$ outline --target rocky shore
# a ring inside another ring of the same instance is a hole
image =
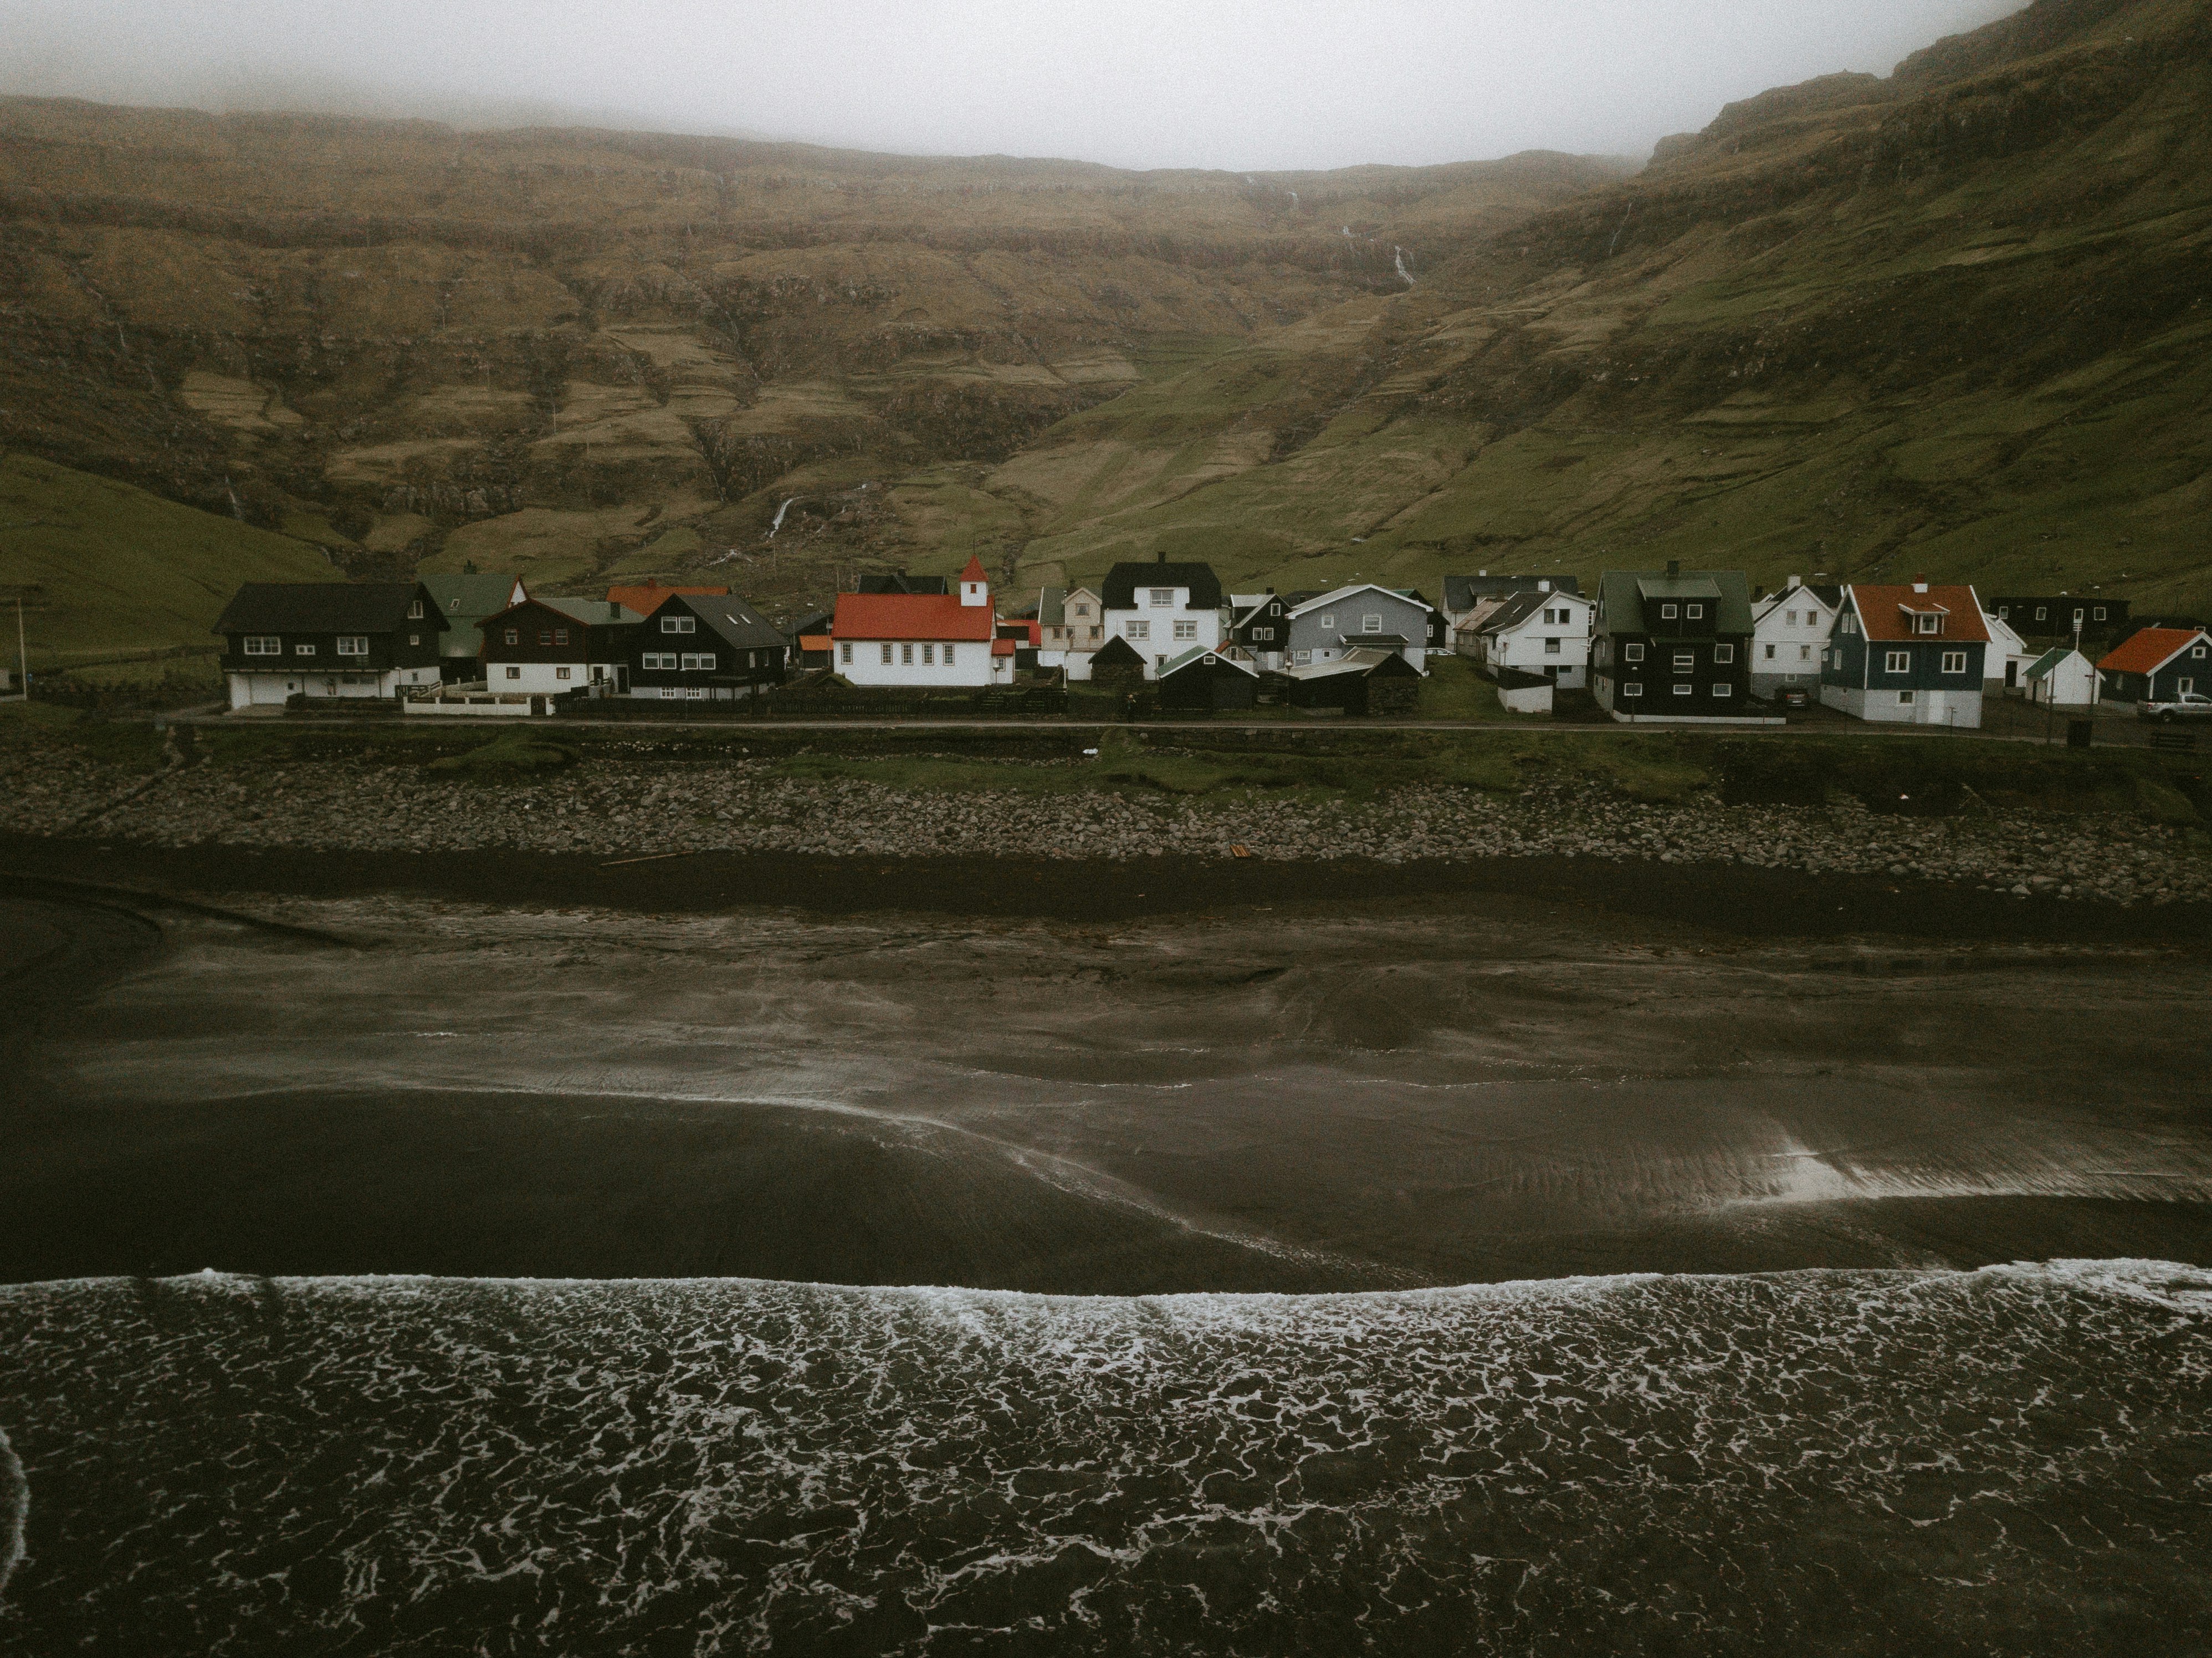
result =
[[[2191,847],[2186,832],[2124,817],[2072,818],[1995,809],[1942,819],[1877,815],[1854,803],[1820,810],[1727,806],[1708,795],[1674,805],[1631,801],[1594,782],[1536,787],[1515,795],[1436,786],[1402,789],[1370,802],[1218,797],[1193,801],[1139,790],[940,792],[848,780],[792,781],[768,762],[588,759],[554,776],[501,786],[440,779],[417,768],[341,760],[294,762],[269,770],[183,765],[155,780],[70,752],[27,750],[0,756],[0,829],[39,835],[72,833],[153,846],[409,852],[518,850],[631,859],[710,851],[793,853],[866,858],[986,855],[1121,860],[1166,855],[1291,860],[1406,860],[1551,856],[1717,864],[1940,881],[2023,896],[2152,905],[2212,899],[2212,860]]]

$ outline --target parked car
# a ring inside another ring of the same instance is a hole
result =
[[[1802,708],[1809,706],[1811,699],[1808,692],[1805,688],[1784,686],[1776,692],[1774,701],[1784,708]]]
[[[2162,701],[2143,701],[2137,704],[2138,717],[2166,722],[2187,718],[2212,718],[2212,696],[2192,691],[2179,693],[2173,700]]]

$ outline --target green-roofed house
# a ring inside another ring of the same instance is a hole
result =
[[[1749,703],[1750,647],[1754,627],[1747,576],[1740,571],[1684,571],[1676,562],[1662,572],[1607,572],[1599,584],[1590,647],[1591,689],[1600,705],[1618,721],[1674,720],[1779,723],[1754,712]]]
[[[435,602],[438,613],[447,624],[447,631],[440,636],[441,679],[447,683],[468,683],[483,677],[481,623],[485,617],[507,609],[524,596],[518,578],[509,574],[471,573],[423,575],[420,581]]]

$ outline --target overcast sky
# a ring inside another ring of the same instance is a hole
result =
[[[2016,9],[2013,0],[1289,0],[1269,5],[1231,0],[0,0],[0,90],[145,104],[337,109],[428,114],[485,124],[582,118],[691,132],[735,131],[902,153],[1049,155],[1130,166],[1282,169],[1482,159],[1534,148],[1641,155],[1659,136],[1704,125],[1723,103],[1770,88],[1844,69],[1886,74],[1906,52]]]

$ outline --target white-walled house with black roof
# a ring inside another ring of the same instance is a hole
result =
[[[1155,679],[1163,665],[1195,648],[1214,649],[1223,644],[1223,592],[1212,567],[1205,563],[1167,562],[1164,555],[1152,562],[1127,562],[1114,564],[1099,587],[1106,641],[1122,639],[1144,662],[1146,679]],[[1078,664],[1072,657],[1068,665],[1070,679],[1088,678],[1090,663]]]
[[[295,695],[317,700],[394,698],[409,688],[436,685],[440,680],[440,641],[447,626],[434,598],[420,582],[247,583],[234,597],[212,629],[225,640],[222,665],[228,681],[231,708],[284,705]]]

